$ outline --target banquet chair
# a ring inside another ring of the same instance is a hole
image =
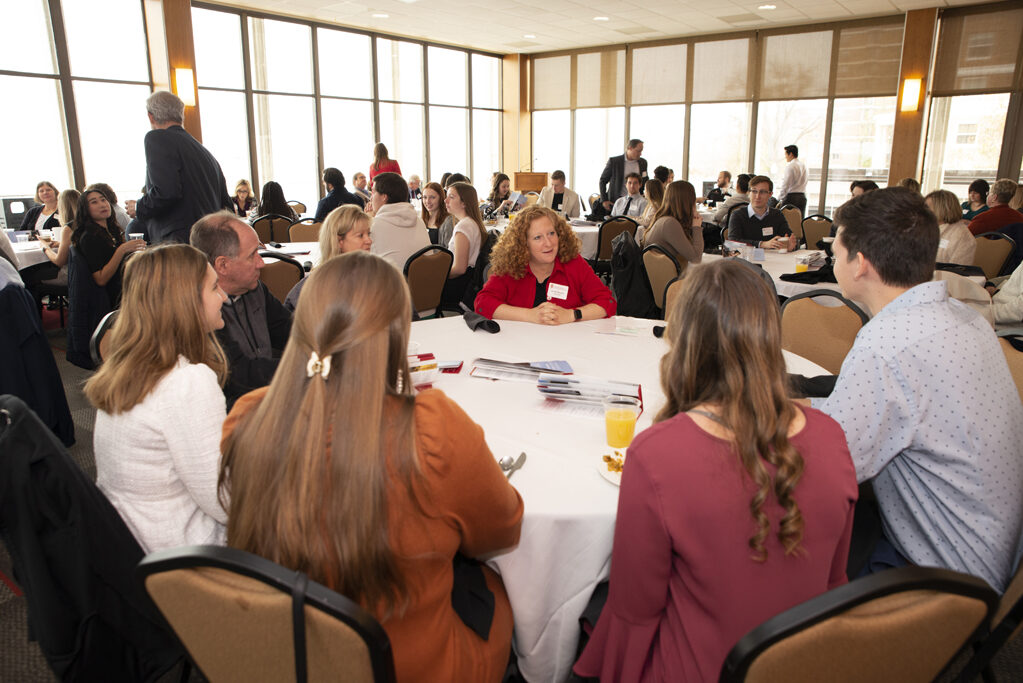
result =
[[[802,220],[800,226],[800,230],[796,233],[804,240],[807,249],[815,249],[818,242],[823,238],[829,236],[833,223],[831,219],[826,216],[819,214],[806,217]]]
[[[105,315],[97,326],[90,338],[89,345],[89,351],[93,362],[96,367],[100,365],[105,357],[107,357],[110,351],[110,340],[107,334],[115,323],[118,315],[119,309],[115,309]]]
[[[642,252],[644,266],[654,298],[654,302],[662,312],[662,317],[665,310],[665,301],[664,296],[668,282],[679,276],[684,268],[677,259],[658,245],[648,245]]]
[[[539,200],[539,193],[532,191],[526,193],[526,207],[536,205]]]
[[[1016,385],[1021,401],[1023,401],[1023,351],[1016,350],[1005,337],[999,337],[999,343],[1005,356],[1012,377]],[[1020,592],[1023,593],[1023,587]]]
[[[1002,272],[1016,248],[1015,241],[1009,236],[999,232],[988,232],[975,235],[976,250],[973,264],[982,268],[986,277],[990,279],[1006,273]]]
[[[801,356],[823,367],[832,374],[838,374],[860,328],[868,322],[868,316],[855,304],[834,291],[827,289],[818,289],[798,294],[787,299],[782,306],[782,348]],[[843,305],[827,306],[813,301],[818,297],[833,297]]]
[[[254,219],[251,225],[256,232],[258,238],[263,243],[287,241],[288,230],[293,221],[289,218],[276,214],[268,214]]]
[[[293,200],[286,203],[291,206],[295,213],[301,216],[302,214],[306,213],[307,209],[306,205],[302,202]]]
[[[625,216],[615,216],[608,219],[600,225],[598,232],[598,247],[595,261],[606,261],[611,258],[612,250],[612,241],[619,234],[626,231],[630,232],[634,238],[639,224],[633,219]]]
[[[305,271],[302,265],[296,260],[290,257],[276,252],[260,251],[260,255],[264,260],[273,259],[273,261],[269,262],[260,270],[259,277],[274,297],[283,302],[295,284],[304,277]]]
[[[799,236],[802,234],[802,214],[798,208],[789,204],[785,204],[779,208],[786,220],[792,234]]]
[[[188,546],[151,553],[137,565],[136,577],[180,641],[203,676],[212,683],[251,681],[304,681],[391,682],[396,679],[390,640],[378,621],[356,603],[299,573],[239,549],[216,546]]]
[[[862,681],[931,681],[948,668],[951,661],[987,627],[998,605],[998,595],[981,579],[947,570],[914,566],[889,570],[861,578],[806,601],[762,623],[740,639],[727,656],[718,680],[722,683],[810,682],[851,683]]]
[[[438,313],[443,289],[447,281],[453,261],[453,253],[448,249],[434,245],[430,245],[415,252],[406,262],[403,268],[403,274],[408,284],[414,310],[423,318],[432,317]]]
[[[318,242],[322,223],[314,219],[302,219],[289,226],[289,241],[294,242]]]
[[[670,314],[673,310],[681,289],[681,285],[684,275],[679,275],[668,282],[665,287],[663,293],[664,309],[664,319],[668,320]]]

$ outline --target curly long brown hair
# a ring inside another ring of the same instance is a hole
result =
[[[776,299],[762,279],[749,266],[727,259],[689,269],[676,302],[668,313],[667,336],[672,346],[661,360],[661,382],[667,401],[653,421],[662,422],[703,403],[718,406],[720,418],[732,433],[732,448],[757,490],[748,504],[757,529],[748,542],[755,560],[766,561],[767,553],[764,543],[770,532],[771,523],[763,507],[772,492],[784,511],[777,535],[787,555],[799,552],[805,524],[793,494],[805,468],[803,458],[787,439],[790,425],[799,413],[789,397],[785,364],[781,349],[781,319]],[[765,464],[776,467],[773,476]]]
[[[522,210],[513,218],[508,227],[500,237],[491,254],[491,275],[509,275],[516,279],[523,277],[529,260],[529,251],[526,243],[528,231],[534,221],[544,217],[550,219],[554,226],[558,239],[558,260],[564,264],[579,256],[581,245],[580,241],[565,219],[549,208],[533,205]]]

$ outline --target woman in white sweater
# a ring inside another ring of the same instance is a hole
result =
[[[224,326],[220,308],[226,297],[203,253],[185,244],[159,246],[134,255],[125,268],[121,310],[109,336],[108,356],[84,389],[97,411],[94,440],[98,487],[106,494],[146,553],[180,545],[225,543],[226,513],[217,496],[221,431],[227,408],[221,387],[226,375],[225,355],[212,332]]]
[[[938,219],[940,236],[936,262],[966,265],[973,265],[976,243],[974,237],[968,228],[968,222],[962,218],[962,209],[955,194],[946,190],[939,190],[929,193],[925,198],[925,203]]]

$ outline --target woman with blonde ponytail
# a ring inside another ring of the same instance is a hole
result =
[[[773,294],[754,269],[730,259],[689,269],[666,326],[670,349],[661,361],[661,383],[667,400],[651,427],[635,437],[624,466],[615,531],[608,599],[589,643],[575,667],[576,674],[608,680],[651,681],[716,681],[727,653],[744,634],[770,617],[844,582],[857,488],[855,472],[841,426],[821,412],[795,405],[790,398],[781,346],[780,314]]]
[[[452,608],[455,554],[474,557],[517,544],[523,507],[520,496],[508,483],[486,445],[481,428],[439,390],[412,392],[406,356],[411,313],[408,289],[400,273],[385,260],[362,250],[328,260],[313,271],[298,301],[290,337],[271,385],[241,397],[225,421],[220,492],[229,500],[228,544],[257,554],[297,571],[359,602],[378,617],[390,638],[399,681],[499,681],[507,665],[512,631],[511,607],[499,577],[488,569],[471,565],[496,598],[486,641],[469,629]]]

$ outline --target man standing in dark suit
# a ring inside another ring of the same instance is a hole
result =
[[[146,106],[152,129],[144,138],[146,161],[146,194],[136,202],[130,201],[126,203],[129,215],[146,222],[151,243],[172,242],[188,243],[190,229],[195,222],[204,215],[231,207],[231,200],[227,191],[225,178],[219,164],[209,151],[183,128],[184,102],[170,91],[156,91],[147,99]]]
[[[610,212],[616,200],[627,193],[625,186],[627,177],[631,172],[640,175],[640,185],[641,191],[648,177],[647,170],[647,161],[642,158],[643,146],[643,141],[638,139],[631,139],[628,144],[625,154],[609,158],[599,181],[600,195],[605,211]]]

